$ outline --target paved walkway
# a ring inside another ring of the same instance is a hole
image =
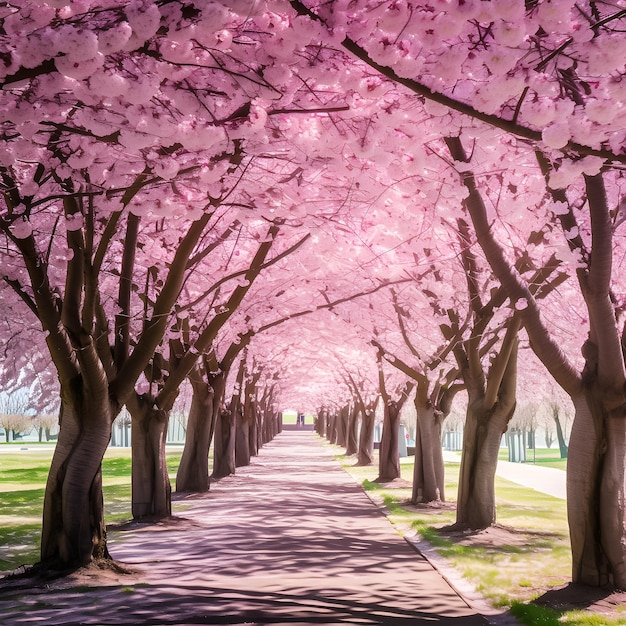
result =
[[[332,457],[332,452],[309,432],[284,432],[264,448],[251,465],[213,486],[209,494],[176,501],[177,518],[157,525],[132,524],[109,535],[113,557],[142,571],[136,581],[121,580],[88,590],[55,588],[27,591],[20,596],[0,593],[0,622],[9,626],[44,624],[48,626],[108,625],[277,624],[366,624],[450,626],[480,626],[498,621],[488,620],[471,608],[433,567],[407,543]],[[92,584],[104,585],[97,577]]]
[[[562,499],[566,499],[566,472],[562,470],[533,464],[529,462],[523,463],[516,463],[505,461],[498,461],[496,474],[510,481],[549,495]],[[461,457],[459,452],[444,451],[444,460],[452,462],[460,462]]]

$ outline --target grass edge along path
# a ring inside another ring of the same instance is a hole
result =
[[[611,616],[591,610],[558,610],[532,602],[547,592],[567,586],[571,579],[571,556],[564,501],[496,476],[497,525],[479,533],[441,533],[440,529],[454,522],[459,463],[446,463],[446,502],[439,505],[410,505],[413,457],[401,459],[403,477],[392,484],[376,484],[377,460],[369,467],[355,466],[356,457],[346,457],[342,447],[327,444],[336,450],[336,458],[394,525],[400,534],[431,562],[457,591],[485,615],[506,609],[522,623],[531,626],[626,626],[626,606],[611,611]]]

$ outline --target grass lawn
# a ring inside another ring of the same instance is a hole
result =
[[[626,626],[626,606],[623,618],[612,619],[586,611],[578,612],[570,611],[558,612],[528,603],[551,589],[565,586],[571,579],[571,558],[565,501],[496,477],[497,527],[478,533],[447,533],[440,530],[456,521],[455,505],[460,463],[446,463],[445,505],[440,506],[410,505],[413,457],[402,459],[402,478],[407,484],[391,487],[373,482],[377,476],[377,459],[371,467],[354,466],[354,458],[346,458],[341,447],[334,446],[337,450],[337,457],[351,475],[369,491],[373,499],[384,504],[391,521],[402,529],[412,529],[435,548],[440,555],[475,586],[494,606],[509,609],[525,624],[552,626]],[[564,469],[565,462],[560,460],[558,450],[537,450],[537,463]]]
[[[534,464],[545,467],[552,467],[557,469],[566,470],[567,459],[561,459],[558,447],[554,447],[550,449],[542,448],[538,448],[534,450],[526,450],[526,464]],[[508,459],[508,448],[500,448],[499,459],[507,461]]]
[[[10,571],[23,564],[30,565],[38,560],[45,486],[53,452],[53,445],[28,444],[1,444],[0,457],[0,571]],[[103,461],[103,488],[105,508],[105,519],[107,523],[122,521],[131,519],[131,454],[129,448],[108,448]],[[168,470],[173,481],[182,453],[182,446],[167,448]]]

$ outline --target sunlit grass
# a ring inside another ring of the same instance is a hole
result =
[[[549,608],[526,603],[516,603],[511,606],[510,612],[518,618],[521,622],[530,626],[623,626],[626,622],[626,618],[610,618],[604,615],[593,613],[589,611],[557,611]]]
[[[445,506],[410,506],[411,486],[399,488],[376,483],[378,465],[367,467],[354,467],[354,460],[338,453],[337,457],[346,469],[375,500],[383,504],[391,521],[403,528],[411,528],[477,588],[494,606],[511,610],[521,622],[530,626],[626,626],[626,618],[611,619],[588,611],[555,611],[530,602],[552,588],[565,586],[571,579],[571,558],[565,501],[496,477],[497,524],[504,529],[508,542],[492,542],[487,532],[465,540],[461,533],[447,533],[443,529],[455,522],[456,514],[454,507],[458,491],[459,463],[445,463],[445,489],[447,502]],[[565,468],[565,461],[558,459],[558,450],[537,451],[537,464]],[[401,459],[402,480],[412,482],[413,458]]]
[[[561,459],[558,446],[554,446],[550,449],[541,448],[526,450],[526,464],[533,464],[544,467],[552,467],[557,469],[566,470],[567,459]],[[499,460],[508,460],[508,448],[501,448],[499,455]]]
[[[22,565],[30,565],[38,560],[46,480],[54,450],[49,446],[42,450],[28,443],[28,449],[22,450],[14,446],[0,453],[0,571],[10,571]],[[131,452],[129,448],[107,448],[102,465],[105,520],[108,524],[132,519],[131,506]],[[182,455],[182,446],[167,448],[167,465],[172,483]]]

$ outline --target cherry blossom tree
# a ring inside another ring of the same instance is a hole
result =
[[[136,459],[147,474],[162,466],[163,425],[184,377],[190,375],[194,393],[189,440],[180,475],[181,489],[208,487],[206,456],[214,428],[218,435],[218,474],[247,461],[251,440],[267,440],[276,430],[275,401],[319,410],[318,426],[333,441],[354,450],[356,418],[378,386],[385,406],[385,463],[380,478],[398,472],[392,445],[404,378],[377,376],[374,338],[407,369],[416,352],[435,354],[441,332],[457,362],[430,389],[414,371],[419,401],[447,408],[455,368],[470,392],[460,508],[484,495],[474,526],[490,518],[494,446],[512,411],[521,325],[533,349],[577,407],[571,438],[568,500],[575,582],[624,586],[624,423],[623,291],[620,276],[626,134],[624,116],[625,11],[621,5],[597,0],[414,2],[271,0],[255,2],[50,2],[5,3],[1,8],[0,71],[3,146],[0,155],[3,309],[9,316],[3,381],[42,375],[41,351],[15,349],[24,339],[16,311],[25,309],[39,324],[60,385],[61,431],[46,496],[41,560],[72,565],[107,556],[99,466],[115,415],[127,401],[147,433]],[[422,273],[431,294],[422,345],[401,339],[412,323],[404,298],[394,308],[379,295],[356,307],[350,297]],[[309,235],[311,247],[271,275],[264,299],[257,280],[236,284],[254,264],[239,263],[270,243],[262,236],[246,245],[234,234],[261,231],[277,227],[277,251]],[[460,258],[469,297],[462,310],[441,277],[456,263]],[[167,513],[169,481],[157,471],[162,496],[146,495],[142,514]],[[475,230],[446,250],[432,238],[455,238],[468,214]],[[195,280],[216,257],[202,251],[229,249],[211,280]],[[477,267],[480,246],[499,284]],[[280,319],[282,352],[267,346]],[[486,419],[493,428],[488,442],[473,437]],[[487,457],[486,474],[468,476]],[[370,432],[362,426],[364,460]]]
[[[590,335],[583,351],[587,365],[577,374],[550,337],[527,290],[518,290],[519,278],[493,236],[474,173],[460,167],[478,237],[496,274],[513,300],[521,302],[524,322],[534,349],[577,406],[570,459],[579,452],[578,463],[571,462],[569,510],[575,581],[596,585],[608,583],[624,587],[623,431],[622,398],[623,357],[615,324],[616,309],[611,287],[612,223],[620,212],[620,172],[601,172],[603,162],[625,163],[623,109],[613,103],[623,101],[624,39],[620,34],[626,16],[622,8],[603,2],[534,2],[486,3],[471,1],[446,5],[443,9],[406,3],[373,6],[369,1],[336,4],[294,2],[290,4],[301,14],[322,22],[342,46],[385,76],[425,98],[430,112],[448,119],[452,136],[458,134],[468,119],[478,120],[515,136],[549,154],[540,165],[549,182],[557,220],[563,224],[567,248],[577,259],[573,266],[589,313]],[[591,244],[579,233],[575,212],[586,206],[591,216]],[[468,162],[469,156],[458,149],[452,153],[457,162]],[[617,474],[603,478],[607,467],[604,458]],[[584,191],[580,191],[579,177],[584,180]]]
[[[623,392],[624,369],[619,324],[621,308],[613,295],[612,267],[614,254],[614,231],[618,225],[609,209],[610,203],[618,208],[621,196],[621,174],[617,172],[601,173],[597,164],[590,166],[594,170],[581,175],[581,185],[571,185],[567,190],[554,178],[546,181],[557,219],[563,225],[565,240],[574,258],[574,271],[588,316],[588,334],[580,346],[585,363],[578,371],[557,343],[554,334],[539,313],[539,305],[530,288],[513,269],[501,246],[496,240],[487,216],[484,199],[468,164],[461,142],[457,140],[453,145],[455,159],[463,168],[462,183],[469,192],[465,204],[473,222],[478,240],[492,268],[512,301],[519,302],[519,310],[535,353],[571,398],[576,410],[569,449],[568,496],[568,513],[573,559],[573,580],[594,585],[609,584],[623,587],[624,487],[625,461],[623,404],[619,402]],[[548,169],[544,156],[540,154],[538,168],[547,176],[554,170]],[[613,181],[613,187],[607,187],[605,179]],[[579,462],[581,458],[589,459],[588,463]]]

